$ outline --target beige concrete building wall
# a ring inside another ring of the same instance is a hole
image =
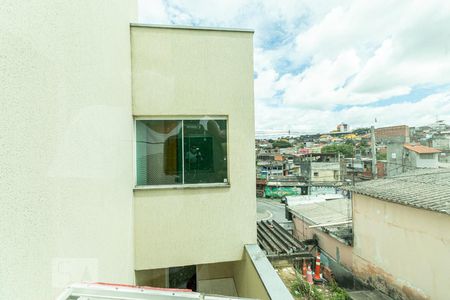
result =
[[[136,13],[136,1],[47,1],[6,1],[0,5],[0,98],[1,104],[0,133],[0,266],[0,299],[53,299],[70,281],[95,280],[133,284],[132,194],[132,130],[129,25]]]
[[[133,27],[132,32],[133,116],[138,117],[191,116],[228,116],[228,155],[229,187],[134,190],[134,201],[136,261],[135,266],[137,270],[228,261],[241,259],[244,245],[256,242],[256,224],[254,128],[252,32]]]
[[[197,282],[197,286],[198,292],[202,292],[210,294],[214,294],[228,296],[238,296],[235,284],[234,275],[234,269],[233,267],[235,262],[222,262],[224,263],[206,264],[197,266],[196,274]]]
[[[225,262],[221,263],[209,264],[198,265],[197,268],[197,280],[205,280],[216,279],[229,278],[234,276],[233,270],[233,266],[234,262]]]
[[[233,271],[234,269],[234,279],[237,292],[240,297],[250,298],[264,300],[270,300],[271,298],[268,293],[248,253],[244,251],[243,257],[240,261],[234,262]]]
[[[312,182],[336,182],[340,180],[339,171],[337,170],[331,170],[317,169],[313,169],[312,172]],[[313,174],[317,173],[317,176]]]
[[[356,275],[370,282],[376,287],[386,290],[388,286],[396,288],[395,296],[405,299],[447,299],[450,294],[450,287],[448,283],[450,264],[450,216],[440,213],[414,208],[355,194],[353,198],[354,251],[353,270]]]
[[[294,228],[295,228],[293,235],[300,240],[308,239],[312,239],[315,234],[318,239],[318,243],[320,248],[324,250],[327,254],[350,270],[351,270],[352,266],[352,261],[353,257],[352,251],[352,247],[345,244],[341,242],[335,238],[317,228],[309,228],[310,224],[304,221],[299,217],[293,215]],[[337,253],[339,250],[339,260]]]

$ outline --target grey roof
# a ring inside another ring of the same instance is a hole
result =
[[[384,179],[380,179],[359,183],[354,186],[345,188],[355,193],[374,197],[383,200],[423,209],[431,210],[450,215],[450,169],[423,169],[409,172],[399,175]]]
[[[312,225],[325,225],[320,230],[325,231],[335,238],[349,245],[351,244],[352,212],[350,199],[346,198],[339,198],[341,199],[336,199],[296,205],[290,207],[290,211],[296,216],[308,223]],[[326,224],[338,223],[342,222],[342,225],[332,226],[326,226]]]
[[[296,257],[304,257],[313,258],[306,245],[305,245],[291,235],[288,231],[275,221],[261,221],[257,222],[257,237],[258,243],[262,250],[264,250],[269,258],[276,258],[281,259],[287,256]]]
[[[316,224],[322,224],[335,222],[339,222],[351,220],[351,207],[349,204],[349,199],[345,198],[336,199],[323,201],[315,201],[311,203],[306,203],[295,205],[290,207],[291,211],[298,215],[307,219],[309,223]]]

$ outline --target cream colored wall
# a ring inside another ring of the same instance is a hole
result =
[[[414,208],[376,199],[366,196],[356,194],[353,199],[354,257],[353,271],[359,276],[365,279],[371,277],[372,281],[381,278],[390,285],[396,287],[402,297],[412,299],[447,299],[450,294],[450,287],[448,283],[450,264],[450,216],[440,213]]]
[[[322,169],[314,170],[313,168],[312,182],[334,182],[339,180],[339,178],[334,179],[334,170],[326,170]],[[318,176],[314,176],[314,172],[318,172]]]
[[[233,268],[234,272],[234,279],[237,291],[239,297],[243,297],[264,300],[269,300],[271,299],[249,255],[246,251],[244,251],[243,258],[239,261],[234,262]]]
[[[206,264],[197,266],[196,274],[197,280],[197,286],[198,292],[202,292],[210,294],[222,295],[227,296],[237,296],[234,278],[234,262],[222,262],[224,263]]]
[[[185,189],[147,190],[135,190],[134,195],[136,270],[237,260],[241,258],[244,244],[256,243],[256,226],[254,128],[252,33],[198,30],[145,28],[132,28],[133,111],[134,116],[183,116],[228,115],[228,163],[230,187]]]
[[[308,239],[312,239],[315,234],[318,238],[319,247],[335,260],[337,260],[337,254],[336,249],[339,248],[339,262],[347,268],[350,269],[352,268],[352,262],[353,256],[351,247],[339,241],[335,238],[317,228],[309,228],[310,224],[304,221],[300,218],[295,215],[293,219],[294,225],[294,236],[301,240]]]
[[[233,266],[234,262],[226,262],[222,263],[208,264],[198,265],[197,268],[197,280],[207,280],[214,279],[229,278],[234,276],[233,270]]]
[[[96,280],[126,283],[133,283],[132,196],[132,129],[129,24],[135,14],[136,4],[132,1],[17,1],[5,0],[0,7],[0,99],[1,103],[0,138],[0,299],[53,299],[69,282],[83,280]]]

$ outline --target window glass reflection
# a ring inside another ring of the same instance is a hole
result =
[[[137,161],[136,165],[137,169],[137,185],[182,184],[182,136],[181,134],[182,122],[177,120],[140,120],[136,122],[136,151]]]

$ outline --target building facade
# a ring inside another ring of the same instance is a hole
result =
[[[427,168],[431,169],[435,169],[439,167],[439,154],[441,151],[433,148],[421,145],[405,144],[392,143],[387,146],[387,176],[394,176],[409,171],[417,169],[423,169]]]
[[[377,142],[381,142],[386,144],[389,143],[409,143],[410,141],[410,131],[408,126],[406,125],[400,125],[396,126],[393,126],[378,128],[375,129],[375,135]]]
[[[450,292],[448,284],[448,269],[450,265],[450,235],[447,229],[450,225],[449,207],[450,191],[448,187],[449,177],[445,171],[435,170],[422,170],[388,179],[367,182],[356,185],[353,189],[353,226],[354,234],[353,257],[353,272],[357,277],[373,287],[382,291],[395,299],[446,299]],[[436,185],[442,186],[436,190]]]
[[[38,5],[10,2],[2,6],[0,22],[4,49],[0,62],[3,67],[1,85],[8,109],[0,121],[2,136],[6,141],[1,148],[1,236],[0,255],[4,263],[0,269],[0,299],[51,299],[71,282],[92,281],[172,287],[190,287],[206,293],[218,293],[225,282],[215,279],[226,279],[226,294],[252,298],[268,299],[276,297],[272,284],[284,287],[274,272],[260,273],[269,263],[256,247],[256,228],[253,79],[253,32],[246,30],[129,25],[136,19],[136,1],[117,1],[112,3],[101,1],[56,3],[45,0]],[[281,288],[284,298],[289,299],[289,293]]]
[[[130,22],[136,19],[137,7],[135,1],[91,1],[59,2],[49,1],[29,2],[5,1],[0,10],[0,30],[2,53],[0,60],[2,70],[0,74],[1,102],[5,106],[0,121],[3,142],[1,147],[0,226],[2,266],[0,270],[0,299],[51,299],[70,282],[84,280],[100,280],[112,282],[134,283],[133,219],[133,123],[131,99]]]
[[[176,180],[166,179],[141,185],[137,181],[134,194],[135,263],[138,270],[184,265],[237,260],[241,257],[244,244],[255,243],[256,229],[253,225],[256,218],[256,202],[247,200],[255,195],[255,159],[253,140],[247,138],[254,136],[253,100],[252,32],[241,31],[199,30],[132,26],[131,31],[133,93],[133,114],[138,131],[139,121],[183,121],[184,148],[185,152],[184,171],[185,182],[180,184]],[[167,230],[164,243],[154,243],[154,237],[160,235],[160,226],[162,222],[175,225],[178,230]],[[204,129],[202,123],[220,123],[223,139],[216,137],[210,128]],[[189,156],[192,145],[199,148],[200,158],[193,165]],[[208,181],[216,174],[207,170],[213,168],[224,168],[219,180]],[[220,157],[213,157],[210,166],[204,165],[209,153],[221,152]],[[190,245],[182,254],[176,246],[180,244]],[[233,215],[233,219],[222,217],[224,213]],[[159,170],[164,176],[172,170]],[[220,219],[220,222],[207,222],[208,219]],[[157,128],[159,124],[152,124],[150,130]],[[166,186],[177,188],[168,190]],[[165,139],[170,140],[170,133]],[[217,235],[222,237],[219,242]]]

